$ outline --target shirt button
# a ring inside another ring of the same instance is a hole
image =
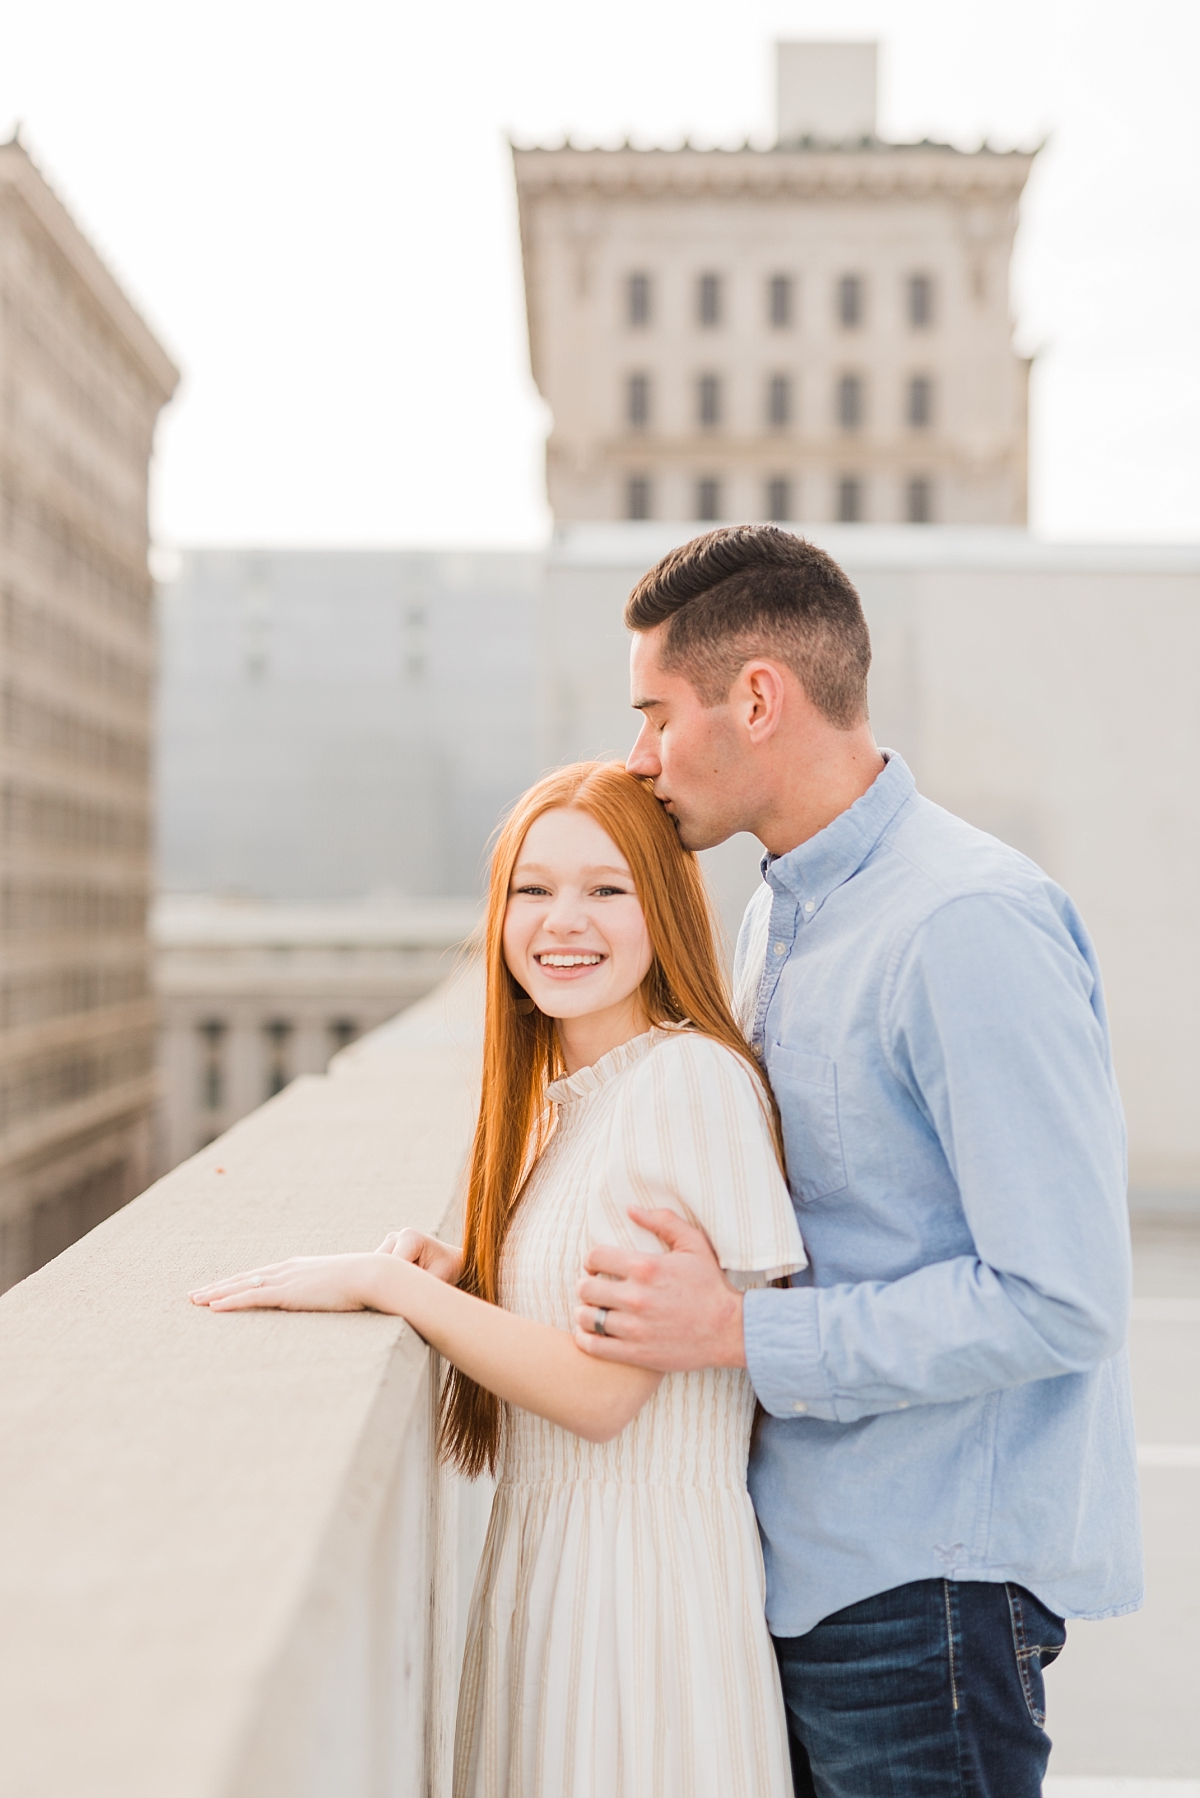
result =
[[[811,914],[815,909],[815,902],[809,899],[804,906],[804,910],[806,914]]]
[[[774,944],[774,955],[781,956],[787,953],[787,944],[781,941]]]
[[[899,1401],[896,1407],[899,1410],[903,1410],[909,1408],[908,1401]]]
[[[802,1414],[808,1412],[808,1406],[806,1402],[800,1401],[796,1401],[793,1406],[794,1412]]]

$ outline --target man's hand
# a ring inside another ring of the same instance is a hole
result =
[[[592,1356],[673,1373],[720,1366],[745,1367],[742,1295],[727,1283],[706,1235],[668,1210],[645,1212],[630,1208],[632,1222],[657,1235],[668,1251],[664,1254],[639,1254],[608,1245],[593,1246],[585,1261],[586,1274],[578,1283],[574,1336],[579,1348]],[[606,1311],[603,1336],[594,1332],[600,1310]]]

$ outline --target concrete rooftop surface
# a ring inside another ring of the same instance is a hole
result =
[[[1069,1624],[1066,1649],[1047,1675],[1047,1726],[1054,1743],[1046,1798],[1200,1798],[1200,1212],[1173,1217],[1134,1219],[1134,1305],[1131,1352],[1145,1531],[1147,1599],[1143,1611],[1111,1622]]]

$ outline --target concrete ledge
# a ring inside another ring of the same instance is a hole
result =
[[[213,1795],[412,1794],[444,1790],[453,1699],[454,1493],[430,1454],[433,1371],[428,1351],[399,1320],[373,1315],[210,1314],[187,1304],[187,1289],[227,1271],[296,1253],[372,1247],[397,1224],[437,1228],[455,1203],[475,1102],[469,1004],[433,996],[398,1031],[356,1044],[329,1077],[302,1079],[0,1300],[0,1614],[0,1721],[6,1798],[203,1798]]]

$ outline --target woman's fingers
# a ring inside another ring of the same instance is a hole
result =
[[[193,1303],[217,1310],[271,1307],[301,1310],[358,1310],[373,1303],[373,1272],[379,1263],[374,1255],[348,1255],[299,1257],[239,1274],[196,1290],[189,1295]]]
[[[202,1302],[206,1302],[211,1310],[228,1310],[258,1308],[278,1308],[286,1304],[286,1294],[282,1287],[265,1285],[259,1286],[249,1285]]]
[[[265,1285],[270,1278],[282,1272],[288,1267],[289,1263],[278,1263],[254,1269],[214,1282],[192,1291],[189,1295],[193,1302],[204,1304],[246,1288],[257,1289]]]
[[[441,1280],[452,1283],[458,1279],[462,1264],[462,1251],[433,1236],[410,1227],[389,1233],[378,1251],[412,1263]]]
[[[377,1252],[391,1254],[410,1261],[419,1262],[423,1251],[433,1239],[409,1226],[397,1231],[389,1232]]]

